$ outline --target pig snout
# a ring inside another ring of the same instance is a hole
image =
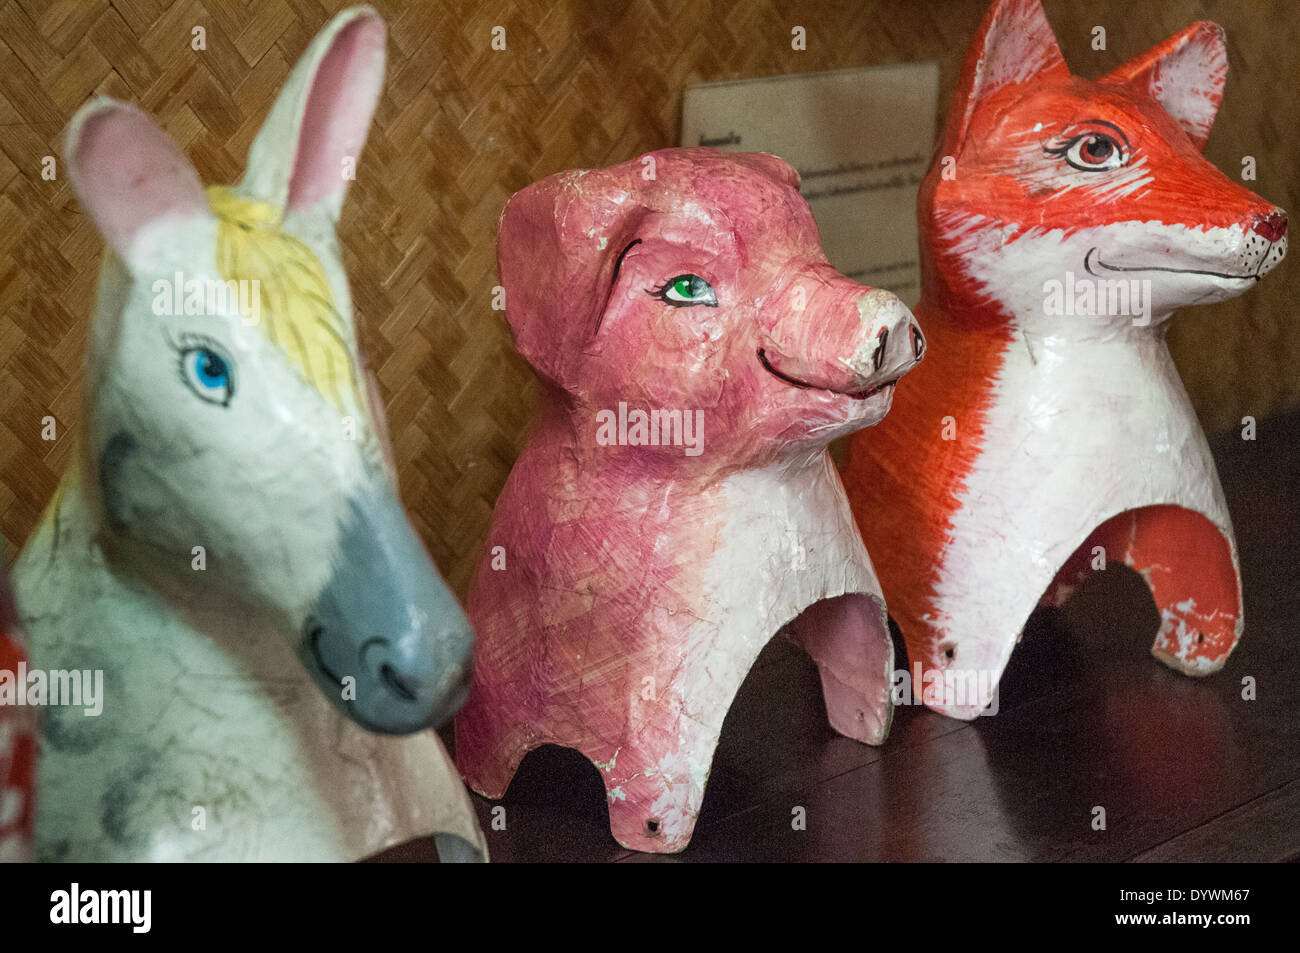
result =
[[[920,362],[925,350],[925,339],[911,312],[895,295],[882,289],[868,289],[844,279],[821,285],[813,292],[795,290],[790,296],[795,302],[767,332],[758,356],[766,371],[794,386],[822,389],[861,399],[888,387]]]

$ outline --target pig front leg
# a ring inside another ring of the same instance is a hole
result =
[[[678,853],[689,844],[702,803],[705,786],[727,708],[718,698],[735,690],[727,679],[700,678],[684,686],[672,667],[659,671],[652,660],[626,666],[629,672],[654,672],[646,681],[619,668],[615,676],[578,680],[572,693],[547,694],[530,691],[524,679],[478,682],[456,721],[456,765],[469,788],[492,800],[503,798],[522,759],[532,749],[546,742],[578,750],[599,770],[606,792],[611,832],[620,845],[643,852]],[[680,669],[705,671],[679,663]]]
[[[631,747],[624,744],[616,751],[606,752],[608,759],[589,755],[605,779],[611,833],[621,846],[638,851],[657,853],[677,853],[686,848],[690,842],[703,800],[704,791],[717,739],[711,745],[701,738],[681,747],[664,736],[661,745]]]
[[[820,601],[807,609],[787,627],[786,634],[800,643],[818,666],[830,725],[839,733],[864,743],[879,746],[887,737],[892,719],[891,681],[893,668],[893,646],[882,605],[870,596],[854,593]]]
[[[527,731],[529,712],[517,703],[517,698],[506,692],[493,692],[487,685],[475,685],[469,700],[455,718],[455,765],[466,785],[473,791],[495,801],[504,796],[518,766],[529,750],[541,743]]]

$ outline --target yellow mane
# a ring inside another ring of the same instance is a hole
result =
[[[328,279],[318,259],[304,243],[280,230],[281,210],[272,205],[244,199],[225,187],[216,186],[206,189],[210,206],[217,219],[217,265],[223,280],[257,282],[259,311],[255,325],[289,358],[305,380],[344,413],[346,395],[351,394],[355,406],[362,406],[349,339],[349,330],[335,306]]]

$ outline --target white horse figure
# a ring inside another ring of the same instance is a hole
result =
[[[101,97],[81,109],[67,129],[66,162],[81,204],[107,241],[90,341],[82,445],[13,574],[35,670],[79,672],[88,687],[102,670],[102,713],[65,703],[45,708],[37,823],[37,856],[55,860],[354,860],[417,836],[438,833],[442,859],[485,858],[485,844],[466,794],[434,732],[462,702],[473,633],[403,514],[385,456],[382,411],[362,369],[334,226],[384,78],[385,27],[373,9],[357,8],[340,13],[314,41],[296,67],[251,148],[247,173],[237,187],[203,189],[191,164],[149,117],[133,106]]]

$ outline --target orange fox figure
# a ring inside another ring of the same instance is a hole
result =
[[[1178,306],[1227,299],[1251,288],[1286,255],[1285,212],[1227,179],[1201,156],[1222,92],[1227,66],[1223,33],[1214,23],[1197,23],[1095,82],[1070,75],[1038,0],[1000,0],[987,12],[967,57],[938,152],[919,194],[923,296],[915,312],[930,342],[929,356],[896,395],[893,412],[867,434],[855,435],[843,473],[848,495],[913,662],[926,672],[925,703],[955,717],[972,719],[987,705],[1029,614],[1040,601],[1056,605],[1101,560],[1122,561],[1145,576],[1162,617],[1152,653],[1178,671],[1199,676],[1219,670],[1240,636],[1242,619],[1236,543],[1208,446],[1164,343],[1166,321]]]

